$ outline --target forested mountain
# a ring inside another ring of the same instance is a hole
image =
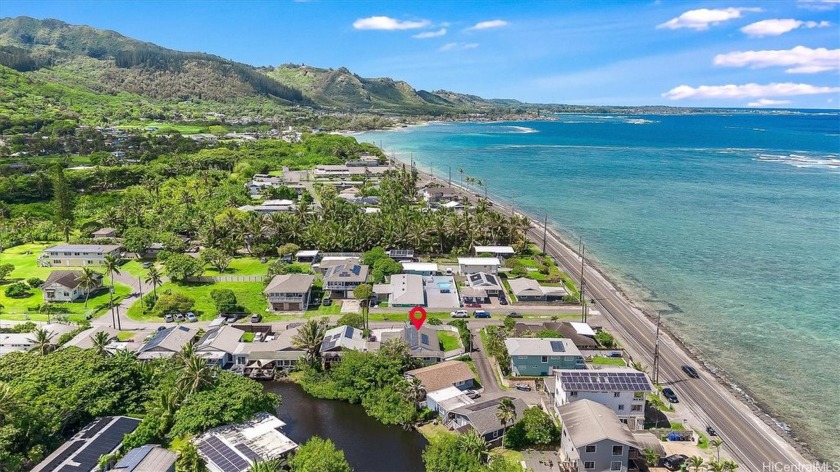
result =
[[[38,83],[60,85],[90,93],[111,96],[126,95],[138,100],[149,100],[158,105],[203,102],[230,104],[256,100],[270,104],[273,112],[277,106],[304,105],[351,111],[367,111],[412,114],[440,114],[487,109],[508,105],[471,96],[442,91],[436,92],[416,90],[407,83],[387,78],[365,79],[344,68],[324,69],[305,66],[285,65],[274,68],[260,68],[204,53],[176,51],[124,36],[116,32],[69,24],[53,19],[39,20],[26,17],[0,19],[0,64],[22,73]],[[205,111],[218,111],[212,106],[205,106]]]

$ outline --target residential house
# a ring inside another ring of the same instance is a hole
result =
[[[269,214],[279,212],[290,212],[296,209],[295,203],[291,200],[285,199],[275,199],[273,200],[267,200],[260,204],[256,205],[245,205],[237,208],[238,210],[246,212],[253,212],[263,214]]]
[[[117,230],[114,228],[105,227],[107,228],[102,228],[90,234],[92,239],[113,238],[117,237]]]
[[[562,338],[506,338],[505,343],[509,356],[513,375],[522,376],[549,376],[553,369],[585,369],[585,361],[577,347],[568,339]]]
[[[646,395],[653,391],[652,384],[646,373],[630,368],[605,368],[592,370],[564,369],[554,370],[555,384],[555,404],[557,408],[572,402],[584,400],[590,400],[610,408],[617,416],[621,422],[627,425],[632,430],[639,430],[644,428],[644,411]]]
[[[458,293],[457,284],[452,276],[433,276],[429,277],[424,277],[424,287],[426,296],[427,308],[443,309],[460,308],[461,304]]]
[[[460,291],[462,300],[464,304],[478,303],[481,304],[486,303],[490,303],[490,299],[486,292],[483,288],[465,287],[461,287]]]
[[[117,341],[119,332],[118,330],[105,326],[98,326],[83,331],[79,333],[69,341],[62,345],[61,348],[76,347],[80,349],[90,349],[94,347],[94,338],[99,332],[103,332],[107,337],[109,345],[110,344]],[[108,346],[106,349],[110,349]]]
[[[33,333],[4,333],[0,332],[0,357],[11,352],[26,351],[33,350],[36,346]],[[73,331],[74,325],[54,323],[41,325],[40,327],[48,332],[52,335],[53,342],[56,342],[62,335]]]
[[[90,287],[86,287],[82,286],[81,281],[82,271],[74,270],[57,270],[51,272],[41,287],[43,294],[43,298],[44,302],[71,302],[81,298],[100,289],[102,285],[102,274],[96,273],[94,277],[95,284]]]
[[[331,292],[335,298],[354,298],[353,290],[360,285],[367,281],[369,268],[367,265],[351,264],[341,264],[329,268],[325,274],[323,280],[323,290],[326,292]]]
[[[337,360],[340,356],[342,351],[348,350],[367,351],[367,343],[363,336],[363,331],[346,325],[342,325],[326,331],[321,345],[320,352],[323,358],[327,361]]]
[[[318,261],[319,250],[300,250],[295,254],[295,258],[297,262],[304,263],[313,263]]]
[[[204,358],[208,364],[222,368],[229,368],[233,363],[233,357],[245,332],[230,325],[222,325],[217,327],[209,328],[195,346],[195,351],[198,356]]]
[[[427,187],[422,192],[423,199],[428,203],[450,202],[448,201],[458,200],[459,196],[459,191],[450,187]]]
[[[504,293],[504,288],[499,278],[495,275],[483,272],[479,272],[475,273],[472,273],[467,276],[467,280],[470,286],[475,289],[482,289],[488,296],[497,296]]]
[[[504,431],[512,426],[521,418],[527,406],[522,399],[510,397],[502,393],[481,398],[480,402],[462,406],[451,411],[444,421],[447,426],[461,432],[465,432],[473,429],[486,441],[489,447],[494,447],[500,445]],[[498,406],[501,400],[506,398],[512,401],[515,409],[515,420],[503,426],[497,416]]]
[[[502,259],[509,257],[515,254],[514,249],[510,246],[474,246],[474,255],[477,256],[483,254],[489,254],[495,257]]]
[[[197,333],[197,330],[184,326],[172,326],[156,332],[149,341],[144,344],[137,352],[137,356],[138,360],[150,360],[158,358],[169,358],[174,356],[180,352],[185,344],[192,342]]]
[[[470,389],[475,386],[475,376],[469,366],[464,362],[454,361],[447,361],[421,368],[408,371],[404,374],[408,377],[413,377],[419,379],[427,394],[449,387],[454,387],[462,391]]]
[[[259,369],[290,370],[295,366],[301,357],[305,355],[305,351],[292,345],[292,340],[299,330],[301,323],[289,323],[286,329],[280,332],[271,334],[262,343],[250,343],[246,353],[237,352],[234,362],[245,365],[245,374],[249,375],[249,369]]]
[[[434,263],[414,262],[401,262],[403,269],[403,274],[411,274],[425,276],[432,276],[438,273],[438,264]]]
[[[133,449],[127,452],[117,464],[113,466],[110,470],[114,472],[175,472],[175,465],[178,455],[174,452],[168,450],[159,445],[148,444]]]
[[[564,301],[569,294],[565,288],[560,286],[544,286],[535,280],[527,278],[508,279],[511,291],[515,295],[517,300],[523,302],[529,301],[544,302]]]
[[[373,336],[366,346],[368,350],[378,350],[382,343],[388,342],[393,339],[402,339],[408,346],[412,357],[422,360],[426,364],[434,364],[443,360],[444,354],[440,347],[440,342],[437,335],[437,331],[429,326],[422,326],[419,330],[410,325],[406,324],[402,327],[396,328],[386,328],[373,330]]]
[[[624,472],[628,471],[628,461],[631,450],[637,448],[636,440],[626,425],[622,423],[611,409],[593,401],[584,399],[564,405],[559,408],[559,414],[563,425],[560,450],[564,465],[581,472],[619,471]]]
[[[120,257],[120,245],[85,245],[61,244],[45,249],[38,260],[39,266],[54,267],[73,267],[100,266],[104,264],[104,257],[108,255],[115,257]]]
[[[493,274],[497,274],[501,264],[498,258],[492,257],[474,257],[470,258],[464,257],[458,257],[459,274],[466,275],[481,272]]]
[[[305,311],[309,303],[312,285],[314,281],[314,275],[298,274],[275,275],[266,287],[263,292],[267,299],[270,311]]]
[[[379,297],[387,297],[389,307],[403,307],[426,306],[425,294],[423,277],[419,275],[405,274],[395,274],[390,277],[389,283],[385,284],[374,284],[374,292]]]
[[[432,411],[437,412],[441,418],[445,420],[450,417],[450,413],[461,407],[474,404],[476,401],[472,399],[462,390],[454,386],[450,386],[426,394],[425,399],[425,407]],[[424,404],[421,401],[421,406]]]
[[[401,263],[406,262],[412,262],[416,261],[415,255],[415,251],[412,249],[390,249],[386,252],[389,257]]]
[[[77,433],[33,468],[32,472],[76,471],[83,472],[92,472],[101,470],[99,460],[102,455],[108,455],[119,449],[125,435],[134,431],[140,423],[141,419],[120,416],[98,418],[86,426]]]
[[[299,446],[279,431],[286,424],[275,416],[267,413],[259,413],[250,420],[243,423],[223,426],[211,429],[192,440],[210,472],[249,472],[255,462],[265,462],[286,457]]]
[[[314,175],[317,177],[326,177],[330,178],[335,177],[350,177],[350,172],[349,168],[345,165],[317,165],[314,171]]]
[[[358,256],[323,256],[318,264],[313,264],[313,269],[318,269],[322,274],[326,274],[327,271],[336,266],[348,264],[350,265],[355,264],[359,264],[362,259]]]
[[[514,337],[523,337],[527,333],[538,333],[543,330],[550,330],[559,333],[561,337],[570,339],[578,349],[597,349],[598,345],[595,339],[595,333],[589,325],[585,323],[575,322],[544,322],[540,324],[531,324],[519,322],[514,325],[513,329]]]

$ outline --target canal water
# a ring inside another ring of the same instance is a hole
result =
[[[361,406],[340,401],[317,399],[308,394],[297,384],[290,382],[265,382],[265,390],[282,395],[282,403],[278,412],[279,418],[287,424],[282,431],[291,439],[300,444],[314,436],[331,439],[336,447],[344,451],[346,458],[356,472],[420,472],[424,470],[421,454],[427,443],[426,438],[414,431],[406,431],[397,426],[386,426],[366,414]]]

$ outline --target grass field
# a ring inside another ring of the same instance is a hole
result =
[[[601,356],[593,356],[592,364],[596,365],[613,366],[619,366],[623,367],[627,365],[623,358],[617,358]]]
[[[138,122],[130,124],[124,125],[117,127],[126,129],[131,128],[139,128],[144,129],[148,127],[154,127],[159,128],[154,132],[161,134],[173,131],[176,131],[184,135],[193,134],[205,133],[209,132],[208,126],[187,124],[180,124],[160,122]]]
[[[4,294],[5,286],[0,286],[0,303],[3,307],[0,319],[13,320],[21,320],[30,319],[36,321],[47,321],[47,315],[38,313],[37,309],[43,302],[43,294],[41,289],[31,289],[32,295],[25,298],[9,298]],[[57,315],[66,315],[70,321],[81,321],[88,315],[95,317],[105,312],[108,308],[109,296],[108,290],[102,289],[89,299],[86,307],[83,299],[70,303],[55,303],[51,305],[56,309],[51,312],[53,317]],[[130,293],[131,289],[127,286],[117,283],[115,287],[114,302],[117,303]],[[109,285],[107,277],[104,284]]]
[[[48,243],[37,243],[25,244],[5,249],[0,255],[0,264],[13,264],[16,268],[7,279],[15,279],[24,281],[28,278],[35,277],[46,279],[54,268],[42,267],[37,267],[37,259],[43,250],[54,245],[59,244],[59,242],[52,242]]]
[[[229,275],[265,275],[267,272],[269,264],[260,262],[259,258],[251,257],[239,257],[231,260],[231,262],[229,266],[223,274],[220,273],[208,265],[202,275],[206,276]]]
[[[123,264],[120,268],[121,272],[124,273],[129,274],[135,277],[140,277],[145,280],[148,274],[148,269],[144,269],[142,266],[143,262],[144,261],[132,260]],[[162,268],[158,264],[158,269],[162,272]]]
[[[457,349],[461,347],[460,338],[458,334],[452,332],[444,331],[438,331],[438,339],[442,347],[442,351],[448,351]]]
[[[159,296],[170,291],[174,293],[181,293],[195,300],[195,304],[192,310],[201,320],[208,321],[214,319],[217,313],[210,292],[214,289],[229,289],[233,291],[239,304],[245,313],[255,313],[266,314],[267,302],[262,293],[264,287],[262,282],[222,282],[202,284],[179,284],[168,282],[158,287],[157,292]],[[128,310],[128,316],[132,319],[143,321],[157,321],[159,318],[150,314],[144,314],[142,304],[138,302]]]

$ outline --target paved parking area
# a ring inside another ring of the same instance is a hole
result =
[[[558,453],[554,451],[535,451],[527,450],[522,452],[527,468],[535,472],[557,472],[561,470],[560,465],[560,457]]]

